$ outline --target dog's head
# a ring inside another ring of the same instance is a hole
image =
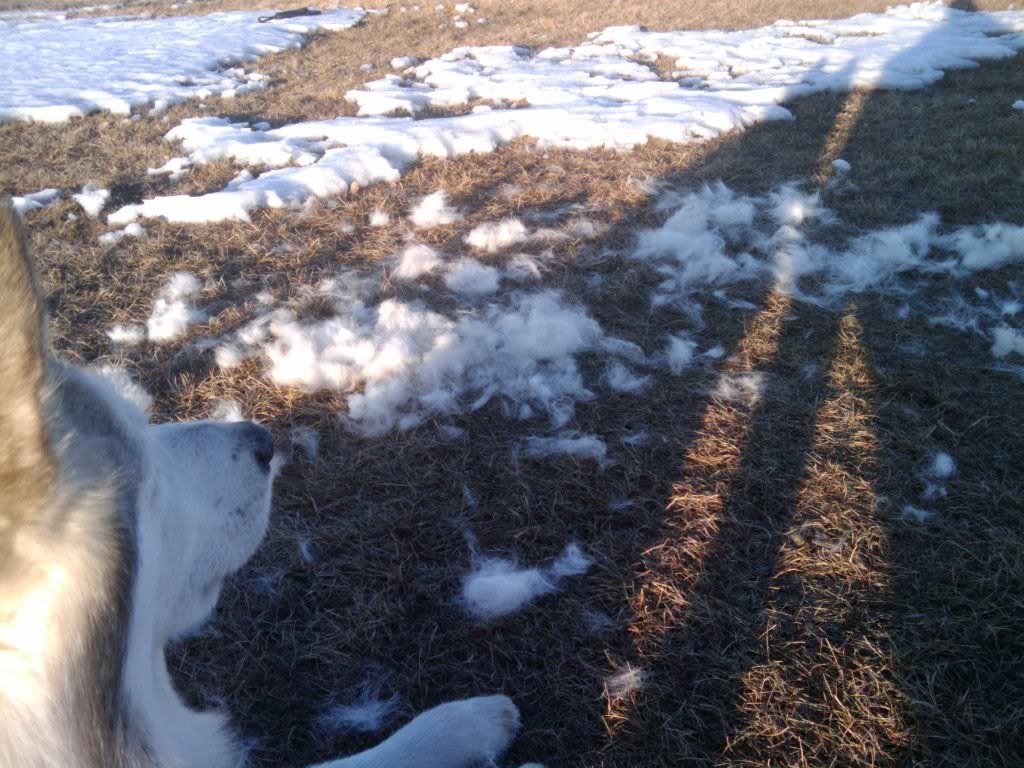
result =
[[[273,476],[273,444],[269,431],[252,423],[199,422],[149,425],[147,415],[103,376],[55,361],[47,350],[42,305],[14,215],[0,208],[0,680],[0,764],[33,765],[31,739],[43,719],[61,744],[92,753],[96,764],[108,764],[109,746],[102,735],[132,707],[144,709],[151,664],[162,668],[164,643],[203,622],[213,611],[224,579],[240,568],[257,549],[268,524]],[[79,756],[83,765],[94,764],[88,755]]]

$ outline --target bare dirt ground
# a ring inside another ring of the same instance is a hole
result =
[[[793,179],[823,190],[825,203],[854,228],[878,228],[936,210],[947,223],[1024,222],[1024,122],[1008,105],[1024,95],[1024,67],[1020,58],[952,74],[926,91],[818,95],[792,104],[795,123],[771,123],[700,146],[651,143],[630,153],[539,151],[525,141],[491,154],[421,162],[399,182],[320,203],[309,213],[259,211],[250,223],[191,226],[147,222],[148,237],[106,249],[96,242],[104,228],[66,201],[28,217],[30,236],[50,298],[53,346],[82,364],[125,364],[157,398],[158,420],[204,417],[218,398],[233,398],[284,436],[293,425],[314,427],[322,443],[317,463],[296,458],[279,481],[272,531],[257,558],[226,591],[213,630],[175,650],[173,666],[194,703],[225,702],[246,735],[256,738],[255,765],[298,765],[367,747],[385,735],[327,734],[315,726],[324,705],[357,691],[369,667],[385,675],[406,716],[447,699],[501,691],[519,703],[525,727],[509,759],[558,766],[1018,766],[1024,764],[1024,421],[1024,381],[994,371],[985,340],[897,316],[898,296],[860,295],[837,314],[772,293],[746,295],[759,309],[748,314],[709,307],[704,321],[729,354],[717,368],[658,374],[644,397],[603,396],[579,408],[577,425],[609,443],[642,430],[652,439],[621,451],[607,469],[569,459],[512,461],[511,448],[524,432],[490,408],[458,420],[466,439],[442,440],[431,425],[379,439],[356,438],[338,423],[343,397],[275,388],[253,362],[226,373],[185,343],[117,352],[104,333],[115,322],[142,321],[167,274],[184,268],[215,282],[204,298],[225,306],[189,337],[214,336],[238,324],[239,277],[301,304],[301,288],[342,268],[374,264],[400,248],[409,201],[444,187],[467,216],[427,234],[427,243],[454,247],[473,225],[524,210],[577,202],[608,230],[597,240],[560,243],[545,282],[582,301],[608,332],[650,348],[669,332],[693,328],[686,316],[648,304],[652,284],[622,256],[639,227],[660,222],[644,182],[656,180],[685,190],[719,178],[740,192],[762,193]],[[114,206],[168,190],[168,182],[145,173],[174,153],[161,136],[184,117],[213,114],[279,123],[353,113],[342,94],[370,78],[357,67],[403,55],[433,56],[462,44],[570,44],[609,24],[642,23],[652,28],[729,28],[885,8],[872,0],[672,3],[480,2],[474,4],[490,24],[440,29],[433,7],[372,17],[358,30],[315,37],[304,49],[267,57],[253,66],[273,78],[274,87],[236,99],[180,104],[166,116],[129,121],[103,113],[60,125],[0,125],[0,193],[15,194],[55,186],[71,192],[89,180],[112,188]],[[484,550],[542,563],[575,538],[596,558],[592,571],[518,614],[489,624],[475,623],[455,601],[469,560],[467,528]],[[934,449],[955,455],[960,470],[935,518],[922,526],[900,520],[900,509],[920,496],[922,465]],[[755,403],[709,395],[722,375],[761,371],[769,385]],[[238,169],[215,165],[198,168],[176,188],[194,194],[220,188]],[[1012,267],[932,290],[937,300],[953,291],[1002,287],[1017,277]],[[106,12],[199,12],[270,5],[216,0],[176,10],[151,2]],[[825,188],[833,159],[842,156],[857,170],[854,189]],[[628,667],[643,671],[643,686],[620,696],[606,681]],[[376,207],[390,212],[393,226],[373,229],[365,222]],[[299,540],[312,542],[313,563],[300,557]],[[611,620],[595,630],[595,612]]]

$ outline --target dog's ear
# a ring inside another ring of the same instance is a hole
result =
[[[45,346],[45,319],[18,218],[10,208],[0,201],[0,559],[3,559],[5,533],[35,518],[53,488],[56,477],[56,462],[48,439],[43,401],[47,361]]]

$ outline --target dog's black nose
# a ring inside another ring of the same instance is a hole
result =
[[[270,464],[274,454],[274,447],[272,433],[266,428],[253,424],[247,424],[247,438],[251,444],[254,456],[258,464],[265,470],[269,470]]]

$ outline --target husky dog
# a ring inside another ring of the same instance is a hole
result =
[[[150,426],[144,413],[99,375],[56,361],[47,351],[44,312],[16,220],[10,210],[0,207],[0,768],[236,768],[247,760],[223,712],[196,712],[185,705],[173,687],[165,659],[165,645],[210,617],[225,579],[244,565],[260,544],[268,524],[274,475],[271,432],[252,423],[193,422]],[[490,696],[446,703],[423,713],[372,750],[318,768],[462,768],[492,761],[508,747],[518,728],[518,710],[507,696]]]

